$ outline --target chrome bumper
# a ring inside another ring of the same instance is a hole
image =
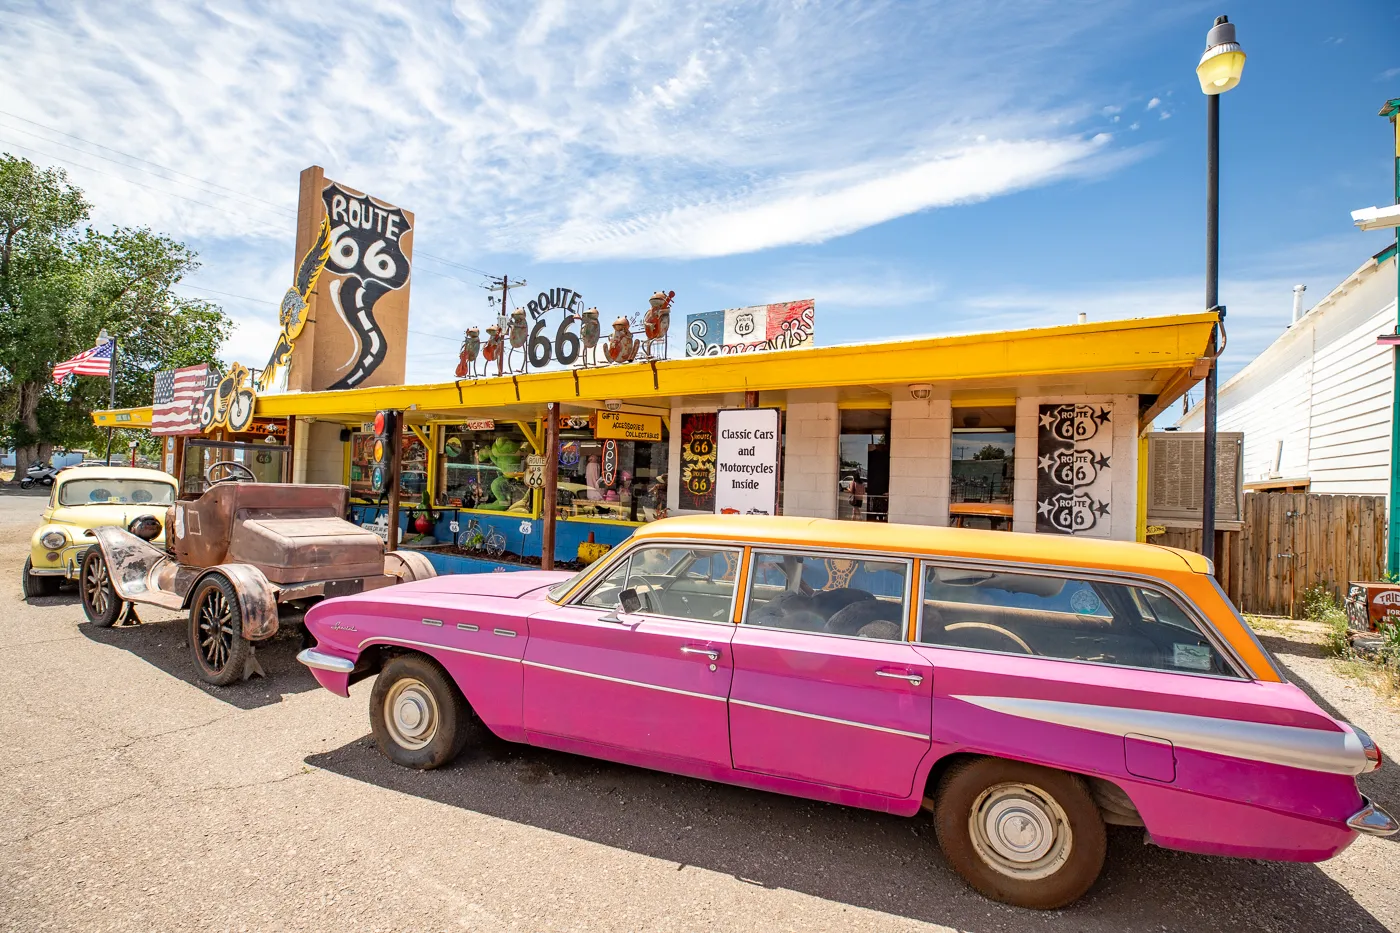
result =
[[[1363,796],[1363,808],[1347,820],[1347,824],[1351,829],[1364,834],[1386,837],[1396,834],[1400,829],[1400,824],[1385,811]]]
[[[346,674],[352,673],[356,665],[353,661],[307,648],[298,653],[296,659],[309,668],[337,673]]]

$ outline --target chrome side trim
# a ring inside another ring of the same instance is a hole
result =
[[[1385,811],[1363,795],[1363,808],[1347,820],[1347,825],[1357,832],[1369,835],[1387,837],[1400,832],[1400,825]]]
[[[494,628],[493,631],[495,635],[514,638],[518,634],[513,630],[502,628]]]
[[[726,701],[726,697],[684,690],[588,672],[526,660],[522,662],[527,666],[599,680],[668,693],[722,702]]]
[[[520,663],[522,659],[456,647],[398,638],[375,636],[362,641],[357,647],[357,651],[361,651],[367,646],[373,644],[391,644],[427,648],[462,654],[511,662]]]
[[[311,669],[328,671],[336,673],[347,674],[353,672],[356,663],[351,660],[328,654],[309,648],[303,650],[296,655],[296,660]]]
[[[924,741],[931,741],[931,737],[927,734],[907,731],[860,722],[830,717],[812,713],[740,700],[730,698],[729,702],[733,705],[737,705],[840,725],[908,737]]]
[[[1322,772],[1357,775],[1369,767],[1361,742],[1351,731],[1333,731],[1147,710],[1013,697],[954,695],[955,699],[992,711],[1031,720],[1067,726],[1119,737],[1128,732],[1149,734],[1170,741],[1176,746],[1226,756]]]
[[[456,628],[464,631],[475,632],[479,631],[479,626],[471,623],[457,623]]]

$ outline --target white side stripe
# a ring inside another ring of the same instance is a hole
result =
[[[951,697],[998,713],[1111,735],[1139,733],[1167,740],[1183,748],[1236,758],[1323,772],[1354,775],[1366,771],[1369,766],[1359,739],[1350,731],[1336,731],[1139,709],[1024,698],[964,695]]]
[[[422,642],[399,638],[374,636],[363,641],[357,646],[357,651],[362,651],[367,645],[376,644],[393,644],[434,649],[480,657],[519,663],[522,659],[438,644]]]
[[[709,700],[724,702],[727,697],[690,691],[630,680],[546,664],[526,660],[524,664],[532,667],[594,679],[647,689]]]
[[[731,698],[730,703],[732,704],[831,723],[908,737],[924,741],[930,741],[930,736],[926,734],[901,730],[859,722],[824,716],[812,713],[777,707]]]

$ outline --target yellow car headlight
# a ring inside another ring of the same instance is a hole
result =
[[[67,535],[63,532],[58,530],[53,530],[43,534],[40,538],[40,543],[46,548],[52,550],[56,550],[63,547],[68,541]]]

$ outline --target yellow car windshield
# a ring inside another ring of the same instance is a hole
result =
[[[149,505],[154,506],[173,504],[175,486],[161,482],[142,480],[93,478],[95,479],[76,479],[64,483],[59,490],[58,501],[61,506],[120,504]]]

